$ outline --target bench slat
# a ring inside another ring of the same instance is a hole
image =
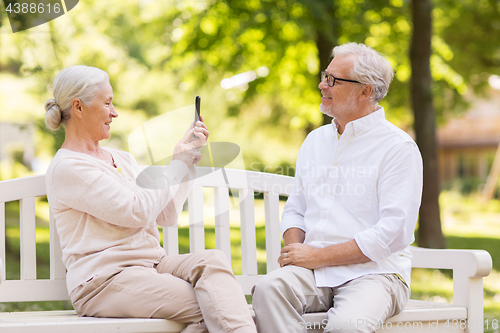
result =
[[[226,178],[232,190],[236,190],[243,189],[248,187],[247,176],[246,171],[242,170],[228,169],[218,169],[214,171],[214,169],[210,167],[196,167],[196,175],[197,177],[194,181],[194,186],[212,187],[213,188],[226,185]],[[224,177],[223,171],[226,175]]]
[[[53,216],[52,211],[50,211],[49,220],[50,245],[50,279],[64,279],[66,276],[66,269],[62,260],[62,250],[59,237],[56,231],[55,220]]]
[[[0,202],[4,202],[15,201],[20,200],[24,198],[42,196],[46,195],[45,175],[35,175],[37,176],[32,176],[13,179],[9,180],[5,180],[0,182]]]
[[[50,311],[38,312],[0,313],[0,331],[14,333],[55,333],[80,332],[85,333],[89,332],[98,333],[118,332],[125,333],[139,332],[164,333],[177,333],[182,331],[186,326],[173,321],[162,319],[123,318],[102,318],[78,317],[75,311],[69,311]]]
[[[247,171],[248,183],[248,188],[253,190],[257,192],[269,192],[276,193],[282,195],[289,196],[293,187],[294,179],[295,178],[287,176],[262,172],[257,172]]]
[[[5,214],[5,204],[4,202],[0,202],[0,234],[4,234],[0,236],[0,260],[2,261],[3,265],[2,270],[0,273],[0,280],[2,276],[4,279],[6,276],[6,238],[5,231],[6,233]]]
[[[162,232],[163,230],[163,246],[166,252],[167,256],[170,256],[179,254],[178,235],[178,224],[171,226],[164,226]]]
[[[190,253],[198,252],[205,249],[204,228],[203,203],[203,187],[199,186],[193,186],[192,190],[188,197],[189,221],[189,231],[190,249]]]
[[[35,197],[20,199],[20,230],[21,274],[21,280],[36,280],[36,235],[35,212]]]
[[[236,275],[236,278],[242,289],[244,294],[247,295],[251,295],[251,290],[260,278],[264,276],[265,275],[255,275],[251,276],[245,275]]]
[[[231,264],[231,252],[230,229],[229,206],[229,193],[227,187],[215,187],[214,190],[214,198],[215,226],[215,232],[216,248],[224,252],[230,264]]]
[[[82,331],[86,329],[98,329],[101,333],[101,327],[105,328],[110,332],[120,329],[121,332],[136,332],[140,331],[157,332],[179,332],[184,326],[171,321],[159,319],[128,319],[88,318],[78,317],[74,311],[51,311],[47,312],[25,312],[0,314],[0,329],[9,329],[9,332],[68,332],[79,331],[79,325]],[[455,307],[448,304],[410,300],[404,311],[400,314],[387,320],[386,323],[393,323],[392,330],[397,328],[396,324],[399,322],[404,323],[410,323],[415,329],[421,324],[423,329],[428,328],[428,322],[445,321],[448,319],[456,319],[458,320],[466,318],[466,309],[462,307]],[[319,323],[323,320],[325,313],[309,313],[304,316],[308,323]],[[24,330],[12,330],[13,327],[18,326],[21,321]],[[133,325],[128,328],[124,328],[122,324]],[[404,325],[401,330],[410,331],[408,327],[405,330]],[[159,326],[163,330],[156,330]],[[449,330],[442,329],[448,333]],[[41,329],[37,331],[37,326]],[[141,326],[134,327],[136,324]],[[432,308],[432,312],[428,311]]]
[[[241,240],[242,268],[242,275],[257,275],[256,240],[255,220],[254,203],[254,191],[252,190],[244,189],[239,191],[240,206]]]
[[[279,268],[279,264],[276,259],[279,257],[281,249],[281,243],[279,223],[279,197],[277,193],[264,193],[265,213],[265,223],[266,245],[266,249],[267,257],[266,261],[267,265],[267,273],[275,269]]]
[[[52,301],[69,300],[66,283],[65,279],[52,280],[46,279],[40,279],[36,280],[6,280],[2,281],[0,286],[1,294],[1,302],[20,302],[43,301]]]

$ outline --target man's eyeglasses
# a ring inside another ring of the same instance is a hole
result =
[[[328,74],[324,71],[322,71],[321,74],[321,81],[323,82],[325,79],[326,77],[328,86],[333,87],[338,79],[338,81],[352,82],[355,83],[360,83],[361,85],[361,82],[353,80],[344,79],[340,78],[337,78],[332,75]]]

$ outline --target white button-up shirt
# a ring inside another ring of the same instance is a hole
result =
[[[294,186],[285,206],[280,226],[283,234],[288,228],[299,228],[305,231],[305,244],[320,248],[345,242],[354,239],[364,255],[373,261],[357,264],[323,267],[314,270],[317,287],[335,287],[355,278],[368,274],[391,273],[400,274],[409,286],[411,269],[411,253],[408,246],[414,241],[414,231],[421,199],[423,181],[421,156],[417,146],[410,136],[386,120],[383,107],[370,114],[347,124],[342,135],[338,138],[335,123],[323,126],[313,131],[308,135],[300,149],[297,159],[295,181]]]

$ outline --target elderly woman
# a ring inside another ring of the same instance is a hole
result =
[[[257,332],[243,294],[223,253],[217,250],[208,250],[197,253],[167,256],[161,245],[157,225],[168,226],[176,223],[179,209],[187,197],[195,171],[194,165],[200,160],[199,148],[206,143],[209,134],[202,117],[185,135],[175,148],[173,159],[161,177],[166,186],[161,189],[137,186],[136,178],[141,170],[130,153],[100,146],[99,141],[109,138],[111,122],[119,115],[113,105],[113,93],[108,74],[98,68],[83,66],[73,66],[62,70],[53,83],[54,98],[46,102],[46,123],[49,129],[56,130],[61,124],[65,126],[65,140],[49,167],[46,176],[48,201],[55,218],[57,231],[61,241],[64,262],[67,269],[67,285],[70,298],[77,313],[82,316],[115,317],[164,318],[187,324],[184,332]]]

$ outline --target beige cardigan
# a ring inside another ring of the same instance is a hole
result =
[[[172,161],[158,179],[147,178],[147,188],[138,185],[136,180],[141,170],[132,155],[122,151],[106,148],[112,155],[118,169],[103,161],[86,154],[64,149],[58,151],[50,165],[46,174],[47,197],[55,219],[57,232],[60,238],[64,263],[67,270],[67,285],[69,294],[81,284],[96,276],[111,276],[119,272],[125,267],[133,265],[151,267],[167,254],[160,245],[160,240],[157,224],[166,226],[175,224],[183,204],[191,188],[195,172],[194,165],[188,168],[182,161]]]

